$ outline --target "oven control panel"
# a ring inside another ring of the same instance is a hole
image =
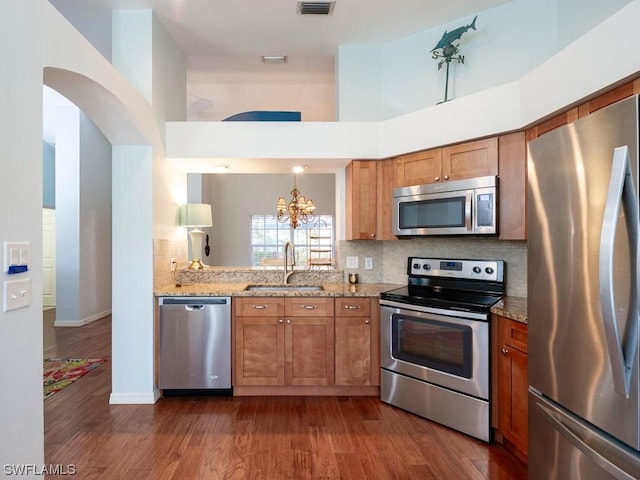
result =
[[[464,279],[476,279],[480,280],[502,282],[504,277],[504,261],[500,260],[447,259],[439,258],[409,257],[408,262],[408,275],[415,276],[450,277]]]

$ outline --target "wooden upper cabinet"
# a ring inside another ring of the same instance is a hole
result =
[[[347,165],[345,172],[346,208],[346,240],[353,240],[376,239],[377,229],[377,174],[378,160],[354,160]]]
[[[455,180],[494,175],[498,175],[498,142],[496,137],[464,143],[446,147],[422,151],[396,157],[396,187],[434,183]]]
[[[395,186],[399,187],[424,184],[433,183],[441,181],[443,168],[442,159],[442,148],[427,150],[400,156],[395,158],[396,170],[396,179]]]
[[[498,141],[496,137],[465,143],[442,148],[442,170],[443,180],[458,180],[462,179],[486,176],[498,175]]]
[[[498,195],[499,203],[498,212],[499,240],[527,240],[527,168],[525,132],[521,131],[499,137],[499,176]]]
[[[395,159],[386,159],[378,162],[377,187],[377,197],[376,240],[398,240],[398,237],[393,234],[393,190],[395,187]]]

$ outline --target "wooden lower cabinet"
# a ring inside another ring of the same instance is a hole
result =
[[[494,411],[494,415],[497,413],[494,423],[505,446],[525,462],[528,454],[528,384],[527,325],[498,315],[493,316],[496,332],[496,341],[494,351],[494,360],[496,364],[496,386],[494,390],[497,407]]]
[[[274,386],[281,385],[332,385],[334,380],[334,323],[332,298],[320,298],[249,297],[235,299],[234,338],[234,385]]]
[[[372,385],[376,386],[380,385],[379,336],[379,316],[377,299],[363,298],[336,298],[335,340],[335,385]]]
[[[335,299],[335,315],[333,297],[238,297],[233,299],[234,357],[233,371],[234,387],[241,395],[250,394],[340,394],[379,395],[379,318],[378,299],[371,297],[340,297]]]

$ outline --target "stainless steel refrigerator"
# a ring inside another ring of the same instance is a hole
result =
[[[634,96],[597,111],[588,116],[543,135],[529,144],[528,171],[528,239],[529,431],[529,480],[575,480],[640,479],[640,368],[638,352],[638,277],[640,270],[638,228],[638,148],[639,126],[638,97]]]

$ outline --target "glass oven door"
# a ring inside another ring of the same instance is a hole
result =
[[[381,365],[383,369],[401,374],[484,399],[489,399],[489,322],[485,321],[454,317],[413,310],[385,305],[381,307]]]
[[[437,370],[468,379],[472,377],[472,339],[473,331],[470,326],[430,319],[407,316],[402,314],[392,314],[392,340],[391,351],[394,358],[417,365]]]

